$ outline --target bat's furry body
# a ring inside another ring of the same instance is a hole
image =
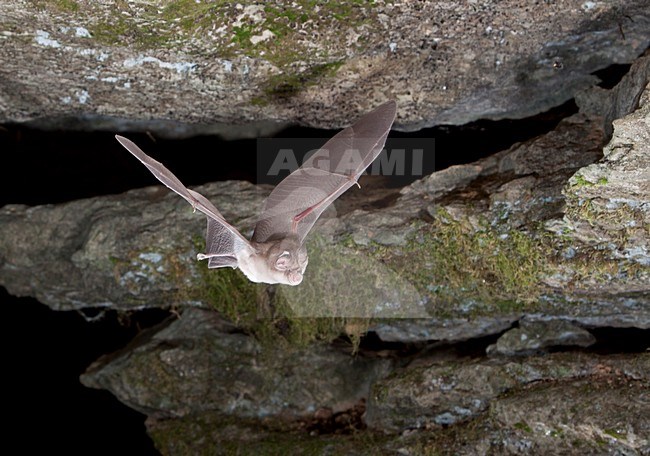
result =
[[[237,255],[238,266],[250,281],[260,283],[282,283],[292,285],[297,285],[301,283],[308,261],[306,248],[298,242],[297,238],[290,237],[275,241],[271,241],[264,243],[251,243],[254,250],[242,249]]]
[[[204,213],[208,218],[206,238],[206,253],[196,255],[199,260],[207,259],[209,268],[239,267],[250,281],[261,283],[296,285],[301,283],[308,260],[304,239],[322,212],[339,196],[358,181],[359,177],[381,152],[396,114],[395,102],[388,102],[361,118],[353,125],[341,131],[330,140],[305,163],[276,186],[265,202],[263,211],[256,225],[251,242],[243,237],[238,230],[227,222],[212,203],[196,192],[187,188],[165,167],[145,154],[139,147],[124,137],[116,136],[117,140],[138,159],[165,185],[188,201],[194,208]]]

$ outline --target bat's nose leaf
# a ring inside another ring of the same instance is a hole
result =
[[[296,271],[291,271],[287,274],[290,284],[293,285],[298,285],[302,282],[303,276],[302,274]]]

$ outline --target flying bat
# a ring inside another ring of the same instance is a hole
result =
[[[396,103],[392,101],[384,104],[362,117],[354,124],[335,135],[320,149],[275,187],[266,200],[250,241],[245,238],[238,230],[227,222],[215,206],[202,195],[184,186],[179,179],[164,166],[144,153],[138,146],[126,138],[116,135],[116,139],[151,171],[158,180],[189,202],[193,208],[207,215],[206,252],[197,255],[198,260],[208,260],[208,268],[239,267],[249,280],[259,283],[297,285],[301,283],[308,261],[307,251],[303,241],[323,211],[346,190],[357,183],[359,177],[381,152],[396,115]]]

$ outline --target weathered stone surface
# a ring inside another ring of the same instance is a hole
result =
[[[381,340],[387,342],[412,342],[435,341],[447,343],[458,342],[493,334],[498,334],[510,328],[522,315],[517,314],[504,316],[498,315],[472,319],[466,318],[444,318],[412,319],[379,323],[369,329],[376,333]]]
[[[650,421],[646,414],[649,398],[648,382],[630,381],[627,377],[617,378],[613,374],[607,384],[600,383],[608,377],[597,372],[594,377],[564,385],[542,386],[520,394],[515,394],[496,403],[490,410],[490,417],[486,426],[477,425],[475,434],[468,440],[457,439],[456,446],[461,454],[475,454],[484,451],[495,454],[547,454],[552,455],[575,454],[645,454],[649,449]],[[607,370],[607,364],[600,366]]]
[[[364,244],[396,236],[394,218],[414,217],[426,208],[433,217],[442,206],[456,218],[466,217],[473,225],[478,225],[478,218],[483,216],[499,228],[516,228],[540,221],[547,221],[552,225],[564,215],[568,195],[563,192],[569,178],[579,170],[592,164],[603,157],[603,147],[610,139],[612,120],[619,119],[616,124],[627,125],[637,133],[631,135],[621,130],[622,138],[613,137],[605,152],[620,142],[634,142],[642,154],[646,146],[643,138],[647,131],[647,109],[640,105],[639,111],[635,113],[650,77],[650,55],[645,55],[635,61],[630,70],[611,91],[595,86],[579,93],[577,100],[581,112],[562,120],[554,130],[474,163],[454,166],[427,176],[402,189],[401,196],[392,207],[376,212],[359,211],[355,219],[364,221],[355,234],[355,241]],[[635,182],[647,172],[645,157],[638,157],[640,161],[632,178]],[[397,244],[406,243],[405,234]],[[633,152],[630,161],[637,160],[637,155]],[[607,161],[603,159],[603,167],[608,168]]]
[[[326,410],[330,413],[338,413],[350,409],[367,398],[370,386],[375,379],[387,372],[391,361],[379,359],[350,358],[349,354],[319,345],[300,350],[289,350],[276,347],[264,349],[253,337],[237,332],[214,312],[188,308],[178,319],[162,329],[152,331],[136,340],[122,352],[102,358],[90,367],[81,379],[86,386],[107,389],[129,406],[149,415],[159,417],[178,417],[206,412],[216,412],[230,417],[285,420],[310,419]]]
[[[497,383],[507,377],[515,386],[485,403],[486,412],[471,418],[459,416],[464,422],[445,428],[435,424],[405,431],[398,435],[369,430],[344,435],[340,432],[320,434],[311,428],[292,430],[281,429],[269,422],[228,420],[218,415],[206,413],[195,416],[173,419],[148,418],[147,428],[158,449],[165,455],[196,454],[234,454],[238,453],[327,455],[336,454],[363,455],[372,454],[389,455],[456,454],[460,455],[495,454],[515,455],[528,454],[564,455],[569,454],[646,454],[650,448],[650,420],[647,413],[650,397],[650,383],[648,379],[648,356],[621,356],[603,357],[580,355],[557,354],[550,357],[534,358],[521,364],[508,363],[494,364],[489,369],[481,363],[475,364],[475,372],[497,373],[496,377],[465,392],[477,396],[501,389]],[[457,384],[448,383],[451,389],[438,394],[441,384],[461,371],[459,365],[452,365],[429,384],[420,383],[429,378],[403,373],[409,378],[408,387],[418,383],[426,394],[414,397],[425,402],[416,405],[411,397],[390,412],[404,413],[404,418],[413,424],[418,418],[407,413],[431,412],[440,408],[434,403],[428,408],[424,403],[434,398],[444,401],[464,386],[469,386],[476,377],[460,378]],[[419,416],[419,424],[424,424],[429,416]],[[442,421],[460,411],[456,409]],[[397,393],[392,389],[387,389],[386,394]]]
[[[0,209],[0,228],[2,235],[0,242],[0,283],[16,296],[33,296],[43,303],[60,310],[108,306],[131,309],[156,306],[168,307],[170,296],[185,288],[198,276],[196,257],[197,249],[192,240],[203,237],[205,218],[194,213],[187,203],[162,186],[130,191],[123,195],[81,200],[55,206],[49,205],[34,207],[9,205]],[[246,182],[219,182],[197,189],[217,203],[222,213],[232,221],[253,216],[264,199],[259,189]],[[189,304],[187,297],[176,298]]]
[[[372,328],[385,341],[449,340],[450,331],[462,341],[462,336],[479,337],[481,327],[505,328],[524,313],[570,319],[585,327],[612,326],[616,327],[637,326],[647,328],[650,323],[650,270],[647,266],[648,234],[647,202],[650,198],[647,157],[648,131],[647,90],[641,95],[648,81],[650,57],[646,56],[637,61],[627,76],[611,92],[596,88],[593,94],[583,94],[590,102],[584,111],[562,120],[554,131],[472,164],[457,167],[426,177],[402,190],[402,195],[393,206],[377,213],[364,213],[366,222],[357,229],[354,239],[369,244],[385,238],[384,232],[396,232],[391,223],[380,223],[398,215],[406,219],[421,214],[424,206],[434,220],[440,219],[440,210],[447,215],[432,237],[449,236],[452,240],[465,233],[472,237],[466,248],[449,248],[439,242],[439,255],[492,255],[493,249],[476,250],[493,236],[509,239],[523,228],[531,239],[545,239],[514,263],[515,269],[538,254],[542,259],[535,267],[546,271],[537,278],[549,287],[521,309],[522,313],[491,307],[486,313],[477,298],[478,293],[462,294],[460,299],[437,303],[431,319],[383,323]],[[606,157],[594,164],[602,155],[602,145],[606,140],[605,121],[626,107],[633,107],[636,111],[615,122],[616,131],[605,151],[621,149],[616,144],[631,144],[612,159]],[[611,191],[598,193],[604,183],[576,185],[571,176],[595,169],[613,176]],[[455,280],[481,272],[456,262],[440,261],[435,252],[427,257],[434,261],[429,273],[434,281],[436,268],[463,267],[468,272],[456,274]],[[457,288],[481,286],[479,282],[464,280]],[[539,221],[555,235],[551,238],[539,231]],[[429,241],[417,242],[410,252],[426,248]],[[450,220],[468,228],[449,231]],[[641,100],[639,107],[624,103],[622,99]],[[517,253],[518,247],[508,252],[501,261]],[[441,286],[433,282],[427,286],[436,292]],[[590,209],[596,204],[604,208],[600,213]],[[435,299],[436,293],[423,294],[424,298]],[[466,333],[461,330],[463,324],[472,329]],[[517,298],[526,300],[526,292]],[[409,242],[405,235],[402,244]]]
[[[548,382],[557,384],[558,395],[563,396],[589,379],[603,383],[602,374],[615,372],[630,382],[636,382],[641,391],[650,385],[650,356],[646,355],[604,357],[571,353],[528,358],[516,362],[498,359],[471,361],[460,363],[446,363],[397,371],[387,378],[375,383],[367,408],[366,421],[369,427],[385,431],[400,432],[409,429],[426,429],[458,424],[478,417],[508,393],[517,392],[541,383]],[[640,423],[630,420],[620,425],[633,427],[635,434],[646,435],[650,421],[646,416]],[[646,390],[639,399],[641,404],[647,404],[650,391]],[[521,421],[528,422],[524,417],[526,408],[521,408]],[[549,403],[555,404],[559,397],[548,397]],[[542,413],[549,413],[552,408],[546,405]]]
[[[407,319],[379,322],[370,326],[369,330],[375,332],[383,342],[428,342],[455,343],[501,333],[523,318],[528,321],[535,322],[539,321],[546,322],[568,319],[585,328],[591,329],[605,327],[650,329],[650,312],[647,293],[631,294],[621,296],[583,296],[574,300],[550,301],[527,306],[527,312],[513,310],[507,311],[492,308],[490,315],[474,315],[478,307],[468,306],[464,308],[452,307],[447,312],[447,317],[434,315],[426,319]],[[451,314],[465,318],[452,318]]]
[[[587,244],[600,246],[613,257],[631,260],[650,267],[650,84],[640,99],[638,109],[632,114],[614,122],[614,136],[605,149],[603,159],[581,169],[572,177],[566,190],[567,196],[567,207],[566,228],[574,232],[574,236]]]
[[[552,288],[540,295],[536,303],[529,303],[520,311],[490,309],[485,316],[474,296],[464,296],[459,306],[442,302],[443,309],[433,312],[431,319],[392,321],[371,327],[384,341],[463,340],[480,336],[505,330],[525,313],[536,318],[568,318],[585,327],[650,327],[650,269],[628,264],[633,256],[620,253],[601,259],[607,250],[635,253],[635,262],[647,262],[648,222],[644,209],[650,199],[647,156],[647,108],[641,93],[647,83],[650,58],[646,56],[635,64],[629,73],[613,91],[594,90],[595,94],[583,96],[591,100],[587,113],[580,113],[563,120],[554,131],[473,164],[460,166],[431,175],[405,188],[394,206],[380,212],[363,214],[374,221],[361,224],[354,235],[365,243],[381,242],[383,231],[396,232],[390,224],[380,222],[398,214],[405,218],[421,213],[423,204],[432,217],[437,217],[441,207],[451,218],[471,226],[470,230],[484,231],[485,218],[496,233],[509,237],[514,229],[528,228],[528,236],[534,237],[534,225],[544,220],[545,227],[556,234],[551,243],[539,245],[547,270],[541,280]],[[621,143],[634,144],[632,153],[611,161],[606,157],[596,164],[590,164],[602,156],[601,147],[606,138],[604,128],[604,119],[625,104],[619,101],[628,89],[628,99],[642,99],[639,109],[615,123],[617,129],[606,151]],[[611,175],[614,182],[611,193],[598,194],[598,185],[569,185],[565,191],[567,180],[579,169],[578,174],[594,168]],[[572,210],[573,205],[585,205],[586,198],[572,196],[574,191],[589,192],[613,213],[621,215],[614,225],[608,217]],[[615,211],[625,201],[630,201],[635,210],[629,214]],[[490,250],[479,252],[442,250],[444,254],[492,254]],[[623,176],[629,170],[629,181]]]
[[[587,347],[595,343],[597,339],[589,332],[564,320],[536,321],[530,321],[525,318],[519,321],[519,326],[508,331],[499,338],[496,343],[487,347],[487,354],[507,356],[526,355],[542,352],[549,348],[556,347],[568,347],[572,346]]]
[[[43,127],[66,127],[119,130],[142,129],[169,136],[209,133],[249,137],[278,128],[273,122],[297,122],[316,127],[343,127],[359,114],[389,98],[399,100],[398,129],[413,130],[440,124],[463,124],[478,119],[524,118],[561,104],[598,80],[592,73],[614,64],[630,63],[650,44],[650,17],[645,0],[602,2],[569,1],[534,4],[519,0],[476,2],[330,2],[314,8],[309,2],[209,3],[180,0],[143,2],[45,1],[11,0],[0,3],[3,14],[0,24],[0,122],[28,122]],[[183,123],[171,129],[169,120]]]

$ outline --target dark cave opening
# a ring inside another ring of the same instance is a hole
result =
[[[135,188],[159,184],[146,169],[117,143],[112,132],[45,131],[32,129],[17,125],[0,126],[0,149],[3,153],[5,164],[0,171],[0,207],[6,204],[24,204],[29,205],[52,204],[101,195],[116,194]],[[394,188],[404,186],[423,176],[453,165],[464,164],[489,156],[514,144],[534,138],[551,130],[564,118],[574,114],[578,109],[572,100],[563,105],[533,117],[519,120],[479,121],[463,126],[444,126],[408,133],[393,131],[389,136],[395,140],[409,138],[422,141],[426,151],[435,151],[435,157],[424,156],[421,175],[390,176],[381,183]],[[122,133],[170,169],[189,187],[214,181],[233,180],[246,180],[257,184],[260,173],[256,139],[225,141],[215,136],[200,136],[178,140],[163,140],[144,133]],[[298,138],[331,138],[337,131],[292,127],[276,135],[277,139]],[[309,149],[296,147],[295,153],[299,161]]]
[[[79,313],[72,311],[54,311],[32,298],[18,298],[10,295],[0,286],[0,299],[6,324],[2,332],[4,369],[4,383],[7,394],[3,411],[9,425],[4,427],[7,447],[20,448],[22,452],[49,450],[61,450],[71,454],[158,454],[146,433],[144,425],[145,416],[121,403],[110,392],[86,388],[79,381],[79,377],[91,363],[104,354],[113,352],[125,346],[141,329],[155,324],[166,316],[167,312],[161,310],[140,312],[131,316],[128,321],[111,311],[89,324]]]
[[[604,355],[618,353],[642,353],[650,350],[650,329],[646,329],[627,327],[602,327],[588,330],[596,337],[596,343],[588,349],[593,352]]]
[[[598,77],[601,81],[598,86],[605,89],[610,89],[617,85],[620,81],[629,71],[631,67],[631,64],[614,64],[607,67],[592,73],[593,75]]]
[[[487,348],[494,343],[505,333],[511,329],[519,326],[517,321],[511,328],[491,335],[454,342],[434,341],[411,343],[387,341],[382,341],[375,332],[371,331],[362,337],[359,349],[359,355],[371,357],[378,356],[403,359],[406,364],[411,360],[419,362],[426,360],[440,359],[481,358],[485,357]],[[557,345],[544,348],[538,353],[549,353],[573,351],[579,351],[604,355],[613,354],[642,353],[650,349],[650,329],[645,329],[629,327],[602,327],[589,329],[590,333],[596,338],[596,342],[589,347],[581,348],[574,346]]]

